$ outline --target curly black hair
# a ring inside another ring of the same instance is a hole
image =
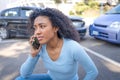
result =
[[[33,27],[33,24],[36,17],[41,16],[47,16],[51,22],[52,26],[54,27],[58,27],[59,29],[57,33],[59,38],[63,38],[62,37],[74,40],[78,42],[79,42],[80,38],[79,34],[78,33],[73,26],[72,21],[65,15],[60,11],[54,8],[50,8],[38,9],[39,8],[36,9],[31,13],[29,17],[29,21],[30,27]]]

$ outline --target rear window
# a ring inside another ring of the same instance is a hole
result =
[[[2,12],[1,11],[1,16],[6,17],[14,17],[18,16],[18,9],[9,9],[7,10],[6,10]]]
[[[31,9],[22,9],[21,12],[21,16],[25,17],[29,17],[29,15],[32,14],[30,13],[34,11]]]

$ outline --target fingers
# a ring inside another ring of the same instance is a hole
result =
[[[31,48],[31,53],[32,57],[35,57],[39,52],[39,50]]]
[[[32,46],[31,49],[31,53],[32,57],[34,57],[38,54],[39,54],[41,47],[38,48],[40,49],[34,49]]]
[[[30,45],[31,45],[34,40],[34,38],[37,36],[34,35],[30,37],[29,41]]]
[[[39,52],[41,48],[41,47],[40,45],[39,49],[35,49],[32,45],[33,42],[35,37],[37,36],[34,35],[30,37],[29,43],[31,47],[31,54],[34,58],[38,53],[39,55]]]

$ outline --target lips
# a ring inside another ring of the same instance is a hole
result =
[[[43,36],[39,36],[37,37],[40,42],[43,38]]]

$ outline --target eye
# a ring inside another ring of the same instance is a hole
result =
[[[40,28],[43,29],[47,26],[44,25],[40,25]]]
[[[33,26],[33,29],[36,30],[36,26]]]

